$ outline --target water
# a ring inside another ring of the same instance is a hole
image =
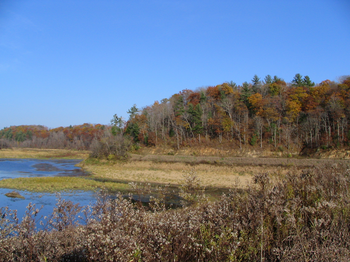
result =
[[[87,175],[81,169],[74,166],[82,160],[48,160],[26,159],[0,159],[0,180],[2,179],[24,177],[32,177],[55,176],[61,176],[63,175],[68,176]]]
[[[21,177],[66,176],[79,176],[88,175],[79,168],[74,166],[81,161],[79,160],[48,160],[26,159],[0,159],[0,180],[4,179]],[[12,210],[17,210],[17,215],[20,220],[25,214],[26,208],[29,203],[35,204],[37,209],[43,207],[39,214],[39,217],[49,216],[52,212],[57,202],[57,193],[38,193],[4,188],[0,188],[0,207],[8,207]],[[96,202],[96,196],[94,192],[90,191],[74,191],[70,192],[60,192],[61,198],[72,202],[81,206],[92,205]],[[14,191],[16,191],[26,199],[8,197],[4,194]]]

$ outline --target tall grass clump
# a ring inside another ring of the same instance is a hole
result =
[[[280,181],[271,181],[268,174],[259,174],[254,177],[254,183],[246,190],[232,189],[229,194],[223,195],[219,201],[211,202],[201,198],[193,204],[176,209],[155,208],[139,205],[119,195],[113,199],[102,193],[94,206],[85,208],[83,212],[84,225],[80,225],[67,213],[74,212],[80,208],[67,201],[60,201],[48,223],[50,230],[35,231],[32,221],[41,213],[29,205],[26,217],[20,223],[14,213],[6,209],[1,210],[2,214],[0,222],[0,261],[221,261],[348,261],[350,257],[350,174],[347,166],[334,165],[322,168],[310,168],[299,174],[290,173]],[[197,185],[193,177],[188,182]]]

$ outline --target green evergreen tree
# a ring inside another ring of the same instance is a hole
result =
[[[220,87],[219,92],[220,90],[220,96],[221,100],[224,100],[226,97],[226,93],[225,95],[224,89],[223,91]]]
[[[207,99],[205,94],[202,90],[200,93],[200,102],[201,104],[206,102]]]
[[[139,142],[139,138],[138,138],[140,131],[140,129],[137,123],[133,123],[129,122],[127,127],[125,133],[130,135],[133,138],[134,142]]]
[[[265,84],[271,84],[272,83],[272,79],[271,75],[267,75],[264,80]]]
[[[12,131],[13,130],[9,128],[6,132],[5,130],[4,136],[6,139],[11,140],[12,140],[13,135]]]
[[[294,76],[294,77],[292,81],[292,86],[304,86],[304,82],[301,75],[298,73]]]
[[[252,91],[248,83],[246,82],[244,82],[242,86],[241,93],[241,97],[243,102],[248,106],[248,98],[252,95]]]
[[[126,112],[128,113],[130,117],[129,119],[132,119],[139,111],[139,110],[136,106],[136,104],[135,104]]]
[[[203,112],[199,104],[198,103],[195,107],[191,104],[190,103],[187,112],[191,115],[192,129],[193,133],[197,134],[201,134],[203,130],[202,122],[201,117]]]
[[[183,96],[180,95],[178,99],[176,101],[174,106],[175,116],[180,116],[184,114],[185,110],[184,105],[184,101]]]
[[[118,116],[119,115],[115,114],[112,119],[111,122],[112,127],[111,131],[114,136],[115,136],[119,133],[122,132],[122,129],[124,125],[124,121],[123,121],[122,117],[118,117]]]
[[[22,142],[26,140],[26,138],[25,134],[21,131],[17,132],[16,135],[15,140],[18,142]]]
[[[282,81],[284,80],[280,78],[275,75],[273,79],[273,83],[280,82],[278,81]]]
[[[252,91],[254,94],[257,93],[261,86],[261,82],[259,77],[256,75],[255,74],[252,80]]]
[[[306,86],[311,87],[315,85],[315,83],[310,80],[309,76],[305,76],[303,80],[304,86]]]
[[[236,83],[232,81],[230,81],[229,84],[232,88],[233,90],[237,90],[238,87]]]

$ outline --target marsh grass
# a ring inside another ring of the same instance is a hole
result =
[[[191,165],[185,162],[160,162],[143,160],[145,161],[134,161],[132,160],[127,162],[98,162],[84,161],[78,165],[93,175],[94,178],[107,179],[126,182],[144,182],[165,184],[180,185],[182,184],[184,172],[188,173],[194,170],[198,178],[201,182],[202,186],[207,187],[230,188],[235,185],[237,178],[240,182],[240,187],[245,188],[252,180],[253,174],[260,172],[274,173],[282,176],[286,174],[289,169],[282,168],[278,168],[274,166],[267,166],[261,167],[245,165],[246,166],[226,165],[216,165],[199,163],[201,164]]]
[[[257,173],[268,173],[272,175],[272,179],[276,181],[279,177],[283,177],[289,172],[294,172],[296,175],[300,173],[302,169],[334,163],[343,164],[349,163],[349,160],[323,159],[267,158],[235,157],[186,156],[182,155],[138,155],[134,154],[128,161],[112,161],[93,159],[87,159],[78,165],[91,173],[96,178],[111,179],[116,181],[131,182],[145,182],[167,184],[180,185],[183,172],[188,172],[194,169],[203,186],[207,187],[230,188],[236,184],[238,178],[240,188],[246,188],[252,181],[253,175]]]
[[[89,152],[87,151],[83,151],[63,149],[46,149],[26,148],[14,148],[10,149],[4,149],[0,150],[0,158],[25,158],[48,159],[85,159],[89,156]]]
[[[131,188],[128,184],[124,183],[119,183],[104,181],[97,181],[90,179],[78,177],[33,177],[29,178],[25,178],[7,179],[0,180],[0,187],[21,190],[25,190],[35,192],[50,192],[78,190],[90,190],[94,191],[99,189],[104,188],[110,191],[126,191]]]

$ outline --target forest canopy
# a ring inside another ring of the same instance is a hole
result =
[[[194,143],[204,143],[210,141],[216,141],[216,143],[229,143],[240,148],[246,145],[253,145],[276,147],[296,148],[309,147],[313,148],[318,147],[327,148],[348,145],[350,137],[349,127],[350,85],[350,76],[345,77],[339,82],[326,80],[316,85],[308,76],[296,74],[291,83],[287,83],[282,79],[276,76],[266,76],[262,81],[256,74],[250,83],[244,82],[241,86],[231,82],[194,90],[185,89],[167,99],[162,100],[137,111],[139,113],[131,115],[126,125],[125,132],[133,137],[134,141],[149,146],[168,144],[176,148]]]

